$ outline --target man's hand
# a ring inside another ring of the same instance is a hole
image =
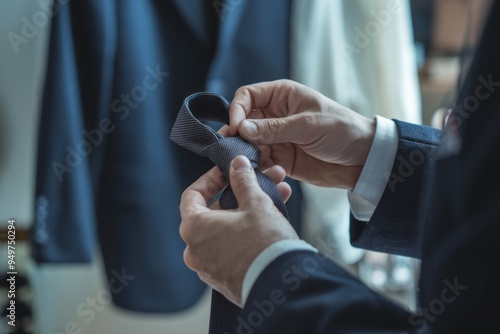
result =
[[[331,100],[313,89],[289,80],[279,80],[241,87],[236,93],[230,107],[230,119],[229,134],[234,135],[239,134],[247,140],[260,146],[262,153],[260,166],[264,168],[274,165],[279,165],[284,167],[288,175],[296,179],[322,186],[353,189],[368,155],[375,132],[375,121],[367,118]]]
[[[220,292],[233,303],[242,306],[242,285],[244,277],[253,260],[267,247],[275,242],[285,239],[298,239],[296,232],[287,220],[275,206],[270,197],[262,191],[257,181],[255,173],[246,157],[238,156],[232,162],[230,172],[231,185],[240,208],[234,210],[221,210],[216,202],[211,207],[207,206],[211,199],[226,186],[223,174],[218,167],[214,167],[183,192],[180,207],[182,221],[180,227],[180,233],[187,246],[184,252],[184,260],[188,267],[197,272],[201,280]],[[265,172],[277,185],[282,198],[286,201],[291,196],[291,189],[289,185],[282,182],[286,175],[284,169],[278,166],[274,166]]]

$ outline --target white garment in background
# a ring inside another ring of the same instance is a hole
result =
[[[422,122],[420,92],[409,1],[395,0],[296,0],[293,4],[292,15],[291,52],[291,78],[314,89],[361,114],[370,117],[378,115],[419,124]],[[343,263],[350,264],[357,262],[363,255],[363,250],[352,247],[349,242],[348,228],[349,222],[349,204],[347,199],[346,190],[320,187],[301,183],[304,196],[303,238],[325,254]]]

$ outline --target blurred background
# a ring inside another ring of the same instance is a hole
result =
[[[446,111],[453,103],[458,86],[474,49],[490,0],[279,0],[271,2],[262,0],[203,0],[135,1],[5,0],[0,3],[0,303],[2,311],[1,333],[207,333],[211,292],[182,263],[183,244],[178,235],[178,200],[183,189],[209,167],[208,163],[174,146],[168,136],[183,98],[202,89],[218,93],[230,100],[238,86],[255,82],[287,78],[299,81],[367,116],[381,115],[440,128]],[[318,188],[292,181],[294,196],[289,205],[293,224],[301,236],[373,287],[410,308],[416,308],[414,295],[419,268],[418,260],[358,250],[349,245],[348,230],[349,210],[345,190]],[[7,324],[8,283],[8,254],[16,262],[16,328]],[[8,225],[15,226],[15,259],[7,252]]]

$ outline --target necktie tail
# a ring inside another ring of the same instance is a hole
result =
[[[288,219],[286,207],[276,186],[272,180],[259,170],[260,151],[258,147],[246,141],[240,137],[224,137],[206,124],[203,124],[212,121],[227,124],[229,120],[228,115],[229,103],[222,97],[216,94],[201,92],[189,96],[185,100],[180,110],[170,136],[172,141],[196,154],[209,158],[215,164],[221,169],[229,180],[229,170],[231,161],[238,155],[244,155],[250,160],[255,171],[259,184],[265,193],[269,195],[278,209]],[[213,289],[211,304],[209,334],[236,334],[241,323],[241,308],[227,300],[222,294]],[[238,205],[232,189],[229,185],[224,191],[219,200],[220,208],[225,209],[236,209]]]

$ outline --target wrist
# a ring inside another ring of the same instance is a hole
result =
[[[302,250],[309,250],[318,253],[317,249],[303,240],[295,239],[284,239],[271,244],[258,255],[251,264],[246,273],[243,281],[241,293],[242,297],[242,305],[245,305],[249,294],[255,282],[259,276],[268,265],[280,256],[291,251]]]
[[[356,185],[364,167],[368,157],[374,141],[377,128],[377,123],[375,118],[370,119],[353,111],[349,110],[349,116],[344,124],[346,136],[343,140],[349,143],[344,157],[335,168],[330,169],[331,174],[326,177],[335,180],[336,187],[352,190]]]
[[[353,149],[357,151],[357,160],[360,164],[356,164],[362,167],[365,165],[367,159],[373,143],[375,137],[377,126],[376,118],[368,118],[359,114],[360,118],[356,120],[357,125],[357,132],[355,140],[353,142]]]
[[[335,165],[335,166],[322,173],[325,179],[320,181],[312,183],[318,186],[328,186],[350,190],[354,189],[363,169],[363,166],[351,166]]]

